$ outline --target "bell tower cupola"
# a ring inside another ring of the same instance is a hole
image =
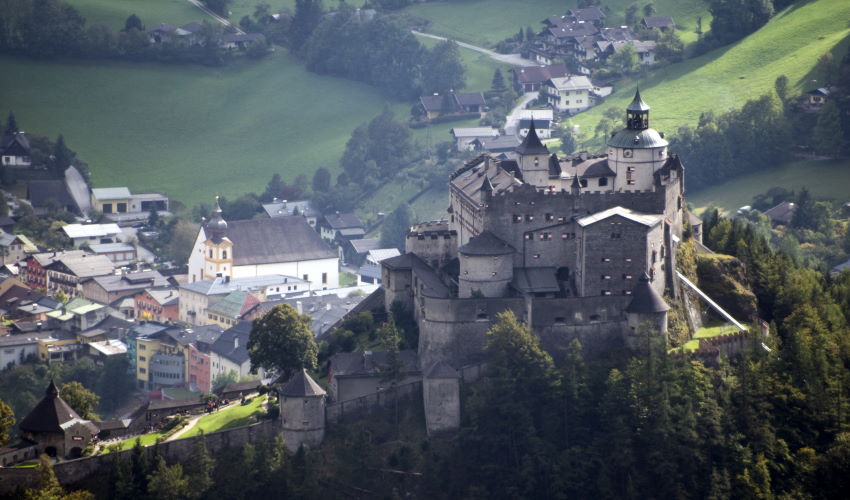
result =
[[[636,131],[649,129],[649,115],[650,107],[642,99],[638,88],[633,99],[626,109],[627,113],[627,129]]]

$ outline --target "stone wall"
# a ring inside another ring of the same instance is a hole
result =
[[[240,447],[247,443],[256,442],[269,439],[279,432],[279,421],[265,420],[259,423],[204,435],[209,453],[214,454],[225,449]],[[54,465],[54,471],[60,483],[65,486],[76,483],[91,475],[109,470],[116,457],[113,453],[59,462]],[[16,488],[27,488],[35,483],[36,469],[0,468],[0,495],[12,494]],[[170,463],[184,461],[190,458],[193,445],[202,435],[188,438],[171,441],[145,448],[149,456],[153,454],[154,447]],[[132,449],[117,452],[119,460],[129,460]]]
[[[422,380],[417,380],[415,382],[386,389],[358,398],[332,404],[326,406],[326,423],[343,423],[361,419],[369,415],[379,408],[385,407],[397,400],[404,401],[422,398]]]

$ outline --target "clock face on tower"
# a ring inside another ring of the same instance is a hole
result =
[[[623,153],[624,158],[631,158],[633,155],[633,150],[631,149],[625,149]]]

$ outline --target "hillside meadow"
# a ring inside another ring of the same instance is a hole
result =
[[[402,11],[430,21],[428,32],[484,46],[489,47],[529,26],[538,32],[544,26],[539,22],[548,17],[565,14],[567,10],[577,7],[575,0],[566,1],[560,0],[459,0],[419,3],[406,8]],[[702,15],[704,31],[708,29],[711,18],[704,0],[654,0],[658,15],[670,15],[681,29],[680,35],[685,42],[696,40],[694,32],[697,17]],[[633,0],[607,0],[603,2],[609,9],[606,25],[617,26],[623,23],[625,9]],[[637,3],[642,7],[647,1]]]
[[[801,160],[784,164],[774,169],[741,176],[716,186],[688,194],[686,199],[696,213],[700,214],[712,205],[726,212],[733,212],[739,207],[751,204],[754,196],[765,192],[773,187],[780,187],[797,192],[804,187],[810,191],[813,197],[820,199],[829,199],[846,201],[850,185],[850,160]]]
[[[850,35],[850,3],[846,0],[815,0],[780,12],[763,28],[737,43],[717,49],[698,57],[654,71],[632,82],[622,81],[617,84],[616,92],[607,98],[603,104],[574,117],[571,122],[579,126],[585,139],[592,138],[594,128],[607,108],[624,109],[633,96],[636,85],[640,86],[642,96],[652,106],[651,123],[654,128],[671,134],[683,125],[695,125],[701,113],[707,111],[721,112],[741,107],[747,100],[773,91],[775,79],[782,74],[788,76],[793,92],[805,91],[822,84],[811,80],[816,76],[813,72],[819,58],[832,50]],[[601,147],[602,137],[589,141],[591,146]]]

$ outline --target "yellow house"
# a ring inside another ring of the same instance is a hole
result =
[[[97,210],[105,214],[122,213],[126,213],[130,211],[131,194],[128,188],[124,187],[117,187],[113,188],[100,188],[92,189],[92,207]]]
[[[49,337],[38,340],[38,353],[39,359],[49,364],[59,362],[76,359],[76,355],[81,346],[75,334],[63,331],[56,331]]]

